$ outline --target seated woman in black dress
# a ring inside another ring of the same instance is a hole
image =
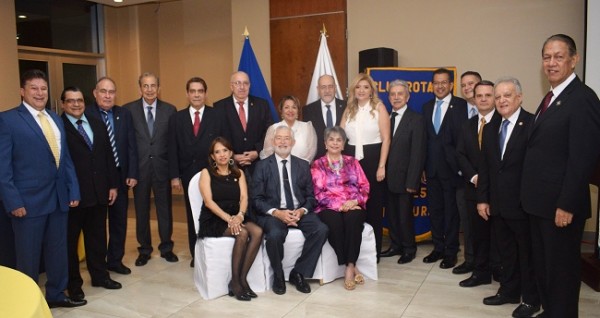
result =
[[[235,164],[233,158],[232,146],[225,138],[217,137],[212,143],[209,149],[209,167],[202,170],[199,183],[200,191],[204,201],[200,217],[200,224],[199,237],[214,237],[231,236],[235,238],[232,255],[232,279],[229,285],[229,296],[235,296],[239,300],[247,301],[258,296],[250,288],[246,278],[258,252],[262,239],[262,229],[253,222],[244,222],[245,214],[248,204],[247,182],[244,175]]]

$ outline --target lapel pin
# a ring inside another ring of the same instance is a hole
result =
[[[117,116],[116,118],[118,121],[120,117]]]
[[[559,101],[561,100],[557,101],[556,106],[560,106],[561,105],[561,101]]]
[[[453,105],[448,106],[451,108],[453,108]]]
[[[523,125],[523,122],[519,122],[518,125],[521,126]]]

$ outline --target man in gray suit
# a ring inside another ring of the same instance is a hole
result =
[[[172,232],[172,209],[171,190],[168,166],[168,125],[171,115],[176,114],[176,107],[157,98],[160,89],[158,77],[151,73],[144,73],[139,78],[139,84],[142,97],[123,106],[131,112],[136,136],[136,140],[138,148],[139,166],[139,181],[133,192],[136,214],[136,235],[140,246],[138,247],[139,255],[135,263],[136,266],[142,266],[147,263],[153,250],[152,246],[149,221],[150,215],[150,192],[154,193],[159,232],[161,242],[158,247],[163,258],[170,262],[177,262],[178,258],[172,251],[174,245],[171,238]]]
[[[410,97],[408,82],[401,80],[393,80],[389,86],[389,100],[392,105],[392,111],[390,115],[392,138],[387,163],[386,173],[388,182],[388,208],[386,212],[390,228],[391,245],[386,254],[380,256],[385,257],[395,255],[401,255],[398,261],[399,264],[409,263],[415,258],[416,250],[413,210],[413,196],[420,188],[420,180],[424,167],[426,148],[426,134],[424,121],[422,116],[406,107]]]

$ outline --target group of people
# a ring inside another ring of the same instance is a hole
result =
[[[307,240],[287,280],[300,292],[311,293],[305,278],[312,276],[323,245],[328,240],[337,254],[338,264],[345,266],[344,286],[348,291],[365,282],[356,263],[359,255],[364,221],[374,228],[377,257],[399,256],[399,265],[414,261],[416,248],[412,199],[424,182],[427,186],[433,250],[422,262],[439,264],[457,274],[473,273],[459,285],[473,287],[491,283],[492,277],[501,283],[497,294],[483,299],[485,305],[519,304],[512,317],[531,317],[543,308],[542,317],[577,317],[580,276],[579,254],[584,224],[591,211],[587,182],[599,156],[600,124],[600,103],[595,93],[573,73],[579,59],[573,39],[560,33],[547,39],[542,48],[543,68],[551,89],[533,115],[521,108],[523,90],[517,78],[506,77],[491,83],[472,70],[461,75],[462,99],[453,95],[453,73],[443,67],[433,72],[433,99],[423,105],[422,115],[408,108],[410,84],[396,79],[387,86],[391,113],[378,97],[377,85],[369,75],[360,73],[350,82],[347,102],[336,98],[336,83],[331,75],[322,75],[318,82],[319,100],[303,107],[295,96],[285,96],[278,105],[282,120],[273,124],[266,100],[249,95],[250,79],[243,71],[231,75],[231,95],[206,107],[207,83],[197,76],[185,83],[189,106],[178,112],[174,106],[158,99],[160,85],[158,76],[146,72],[139,77],[141,98],[122,107],[115,106],[116,86],[112,78],[101,77],[94,90],[95,103],[85,106],[82,92],[76,87],[66,88],[61,96],[62,118],[47,109],[48,85],[44,72],[26,71],[21,78],[22,105],[0,114],[0,184],[2,244],[2,263],[19,269],[37,281],[42,253],[47,274],[46,299],[51,307],[72,307],[86,304],[76,249],[80,231],[84,232],[87,265],[93,285],[116,290],[122,286],[110,278],[109,271],[127,275],[132,271],[122,263],[127,222],[128,189],[133,189],[139,254],[134,265],[145,266],[153,250],[149,227],[150,193],[154,194],[159,229],[161,257],[172,263],[179,260],[173,252],[171,191],[184,191],[192,267],[197,237],[234,236],[230,295],[245,302],[257,296],[245,279],[263,241],[274,273],[272,289],[277,295],[286,293],[286,278],[282,267],[283,243],[290,227],[300,229]],[[196,233],[188,193],[191,179],[201,171],[199,185],[204,204],[200,216],[200,231]],[[389,249],[382,251],[383,202],[391,236]],[[460,227],[464,234],[465,262],[457,267]]]

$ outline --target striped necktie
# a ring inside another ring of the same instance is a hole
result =
[[[119,159],[117,150],[116,145],[115,137],[114,135],[113,128],[108,117],[108,112],[103,110],[101,110],[108,134],[111,147],[114,156],[116,167],[120,167]]]

